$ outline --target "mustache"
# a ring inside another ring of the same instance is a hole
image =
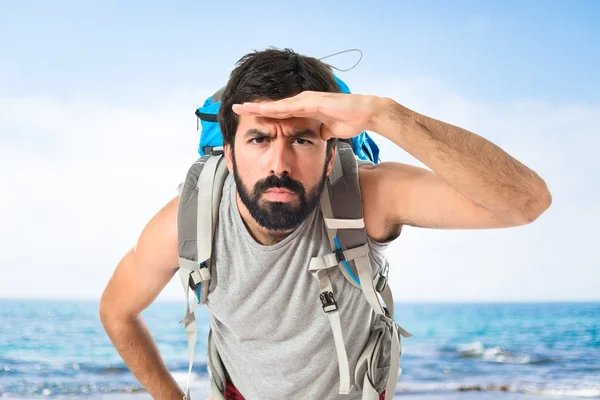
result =
[[[287,175],[279,176],[271,175],[266,178],[257,182],[255,185],[254,190],[256,195],[263,193],[270,189],[275,188],[281,188],[289,190],[291,192],[299,194],[304,194],[305,191],[303,185],[299,182],[291,178]]]

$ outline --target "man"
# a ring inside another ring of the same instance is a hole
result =
[[[350,139],[364,130],[379,133],[428,166],[430,170],[393,162],[359,168],[365,227],[371,249],[370,261],[379,269],[385,262],[385,247],[399,235],[403,225],[446,229],[469,228],[503,228],[532,223],[550,206],[551,196],[542,178],[489,141],[473,133],[414,112],[391,99],[376,96],[340,93],[329,67],[315,59],[286,50],[270,49],[245,55],[233,71],[222,98],[219,118],[229,176],[224,186],[215,241],[215,258],[207,304],[215,341],[230,378],[228,390],[249,399],[291,398],[320,399],[336,395],[338,378],[335,348],[327,319],[314,301],[319,287],[307,270],[309,259],[330,250],[318,202],[326,177],[331,173],[336,154],[335,140]],[[134,248],[120,261],[101,299],[100,313],[105,329],[126,364],[154,399],[181,399],[184,394],[167,370],[140,314],[157,296],[178,270],[177,220],[178,200],[176,196],[149,221]],[[339,282],[340,300],[353,312],[344,314],[344,328],[348,334],[348,358],[354,363],[369,333],[363,322],[371,311],[360,290]]]

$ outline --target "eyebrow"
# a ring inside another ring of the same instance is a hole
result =
[[[291,134],[289,136],[293,138],[299,138],[297,137],[307,138],[315,140],[317,139],[321,139],[321,136],[311,129],[300,129],[295,131]]]
[[[299,129],[286,136],[293,138],[298,138],[300,137],[305,138],[309,138],[314,140],[322,138],[321,136],[311,129]],[[250,128],[244,133],[244,138],[267,137],[273,136],[270,132],[266,131],[262,131],[257,128]]]
[[[268,132],[265,132],[260,130],[256,128],[250,128],[246,132],[245,131],[244,138],[261,137],[268,136],[272,135]]]

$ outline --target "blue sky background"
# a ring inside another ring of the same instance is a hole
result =
[[[270,46],[287,47],[318,57],[349,48],[360,48],[365,56],[354,70],[338,74],[354,91],[392,97],[414,110],[465,127],[495,142],[546,178],[555,198],[552,208],[531,226],[499,231],[430,231],[411,228],[390,250],[393,290],[400,301],[464,301],[573,300],[600,299],[600,258],[597,253],[597,227],[600,222],[599,154],[600,138],[600,3],[593,1],[443,1],[316,2],[205,2],[133,2],[3,2],[0,13],[0,180],[4,194],[1,199],[0,297],[98,297],[118,260],[133,243],[146,221],[170,197],[196,155],[197,135],[193,113],[209,94],[224,84],[235,62],[245,53]],[[383,159],[420,164],[379,136]],[[355,63],[356,54],[347,54],[329,61],[343,69]],[[163,298],[177,298],[181,290],[174,281],[165,291]]]

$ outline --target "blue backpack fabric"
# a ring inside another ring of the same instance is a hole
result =
[[[221,94],[225,88],[221,88],[212,96],[206,99],[202,107],[198,108],[195,113],[200,123],[198,127],[201,131],[198,152],[201,157],[209,153],[215,147],[223,146],[223,139],[217,119],[218,112],[221,102]],[[379,161],[379,148],[365,130],[351,139],[352,148],[359,159],[370,161],[376,165]],[[349,87],[338,77],[334,75],[336,82],[342,93],[351,93]]]

